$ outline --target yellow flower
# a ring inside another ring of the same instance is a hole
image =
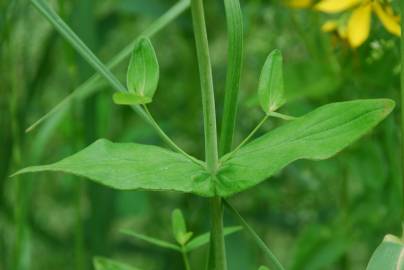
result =
[[[366,41],[369,36],[371,23],[372,11],[375,13],[387,31],[395,35],[399,36],[401,35],[400,18],[394,14],[394,13],[390,5],[382,5],[380,0],[322,0],[314,6],[315,9],[326,13],[337,13],[344,12],[349,10],[351,12],[348,20],[342,21],[329,21],[324,24],[322,28],[324,32],[337,31],[342,38],[346,38],[350,45],[354,48],[361,46]]]

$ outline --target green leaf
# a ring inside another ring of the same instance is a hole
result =
[[[368,265],[366,269],[369,270],[404,270],[404,242],[400,240],[400,239],[396,237],[391,235],[387,235],[383,241],[376,250],[372,256]]]
[[[146,104],[151,102],[152,100],[148,97],[144,96],[140,96],[136,94],[128,92],[117,92],[113,94],[113,100],[115,104],[122,105],[131,105]]]
[[[187,243],[185,247],[186,251],[189,252],[198,248],[209,243],[210,239],[210,233],[204,233],[204,234],[197,236]],[[234,226],[232,227],[228,227],[224,228],[224,236],[226,236],[232,234],[241,230],[243,228],[239,226]]]
[[[218,195],[223,196],[229,196],[253,186],[270,177],[293,161],[300,159],[307,159],[320,160],[330,158],[368,132],[390,113],[394,107],[394,101],[386,99],[375,99],[373,100],[362,100],[334,103],[323,106],[262,136],[243,147],[226,160],[227,154],[221,160],[225,160],[218,174],[215,188]]]
[[[258,270],[270,270],[268,267],[264,266],[260,266]]]
[[[140,270],[137,268],[135,268],[125,264],[118,262],[117,261],[101,257],[94,257],[93,262],[93,263],[95,270]]]
[[[175,209],[172,213],[172,225],[173,235],[176,240],[180,245],[184,245],[192,236],[192,232],[187,233],[186,224],[183,215],[180,209]]]
[[[159,75],[159,66],[155,52],[151,42],[148,38],[142,37],[135,46],[131,57],[127,73],[127,83],[128,91],[136,94],[140,96],[144,96],[152,99],[156,90],[158,85]]]
[[[213,191],[208,180],[209,176],[201,165],[196,164],[186,157],[180,154],[169,151],[160,147],[130,143],[113,143],[104,139],[100,139],[79,152],[58,162],[48,165],[28,167],[19,171],[14,175],[25,173],[48,171],[58,171],[86,177],[96,182],[115,189],[128,190],[144,189],[145,190],[159,190],[187,192],[195,193],[202,196],[213,196]]]
[[[282,55],[280,51],[276,49],[271,52],[267,58],[262,69],[259,81],[258,88],[258,93],[260,104],[264,112],[268,114],[275,111],[279,108],[285,103],[284,94],[283,69],[282,71],[283,66],[282,61],[283,63]]]
[[[141,234],[128,230],[122,230],[122,233],[144,241],[149,243],[160,247],[177,251],[181,251],[181,248],[178,246],[172,243],[168,242]]]

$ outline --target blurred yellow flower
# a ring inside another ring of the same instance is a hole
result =
[[[369,36],[371,23],[372,11],[375,13],[387,31],[395,35],[399,36],[401,35],[400,22],[399,16],[395,15],[390,5],[382,4],[380,0],[322,0],[314,6],[316,10],[327,13],[338,13],[347,11],[352,9],[349,18],[346,20],[336,20],[328,21],[323,25],[322,30],[326,32],[337,31],[341,38],[347,39],[350,45],[354,48],[361,46],[366,41]]]

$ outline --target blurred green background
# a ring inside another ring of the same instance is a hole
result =
[[[91,258],[96,255],[117,259],[143,269],[183,269],[180,255],[129,238],[118,231],[123,228],[130,228],[138,232],[168,240],[172,239],[170,224],[171,210],[181,207],[192,232],[201,233],[209,230],[209,210],[205,199],[177,193],[125,192],[112,190],[77,177],[56,173],[48,173],[9,178],[11,173],[27,165],[50,163],[75,152],[99,138],[107,138],[113,141],[162,144],[157,135],[128,108],[112,104],[112,89],[104,82],[100,83],[97,92],[85,98],[79,98],[28,134],[24,130],[93,74],[93,70],[26,0],[2,0],[0,7],[0,269],[92,269]],[[400,213],[402,209],[398,109],[371,133],[331,160],[317,162],[297,161],[269,180],[229,200],[265,240],[289,270],[335,270],[364,269],[371,254],[386,233],[400,234]],[[263,116],[255,96],[259,73],[268,53],[275,48],[281,49],[284,55],[286,88],[289,102],[282,111],[294,115],[300,115],[328,102],[362,98],[386,97],[399,101],[399,38],[389,35],[375,19],[367,42],[357,50],[352,50],[335,36],[321,32],[324,15],[308,10],[290,9],[279,1],[241,0],[244,17],[245,45],[239,112],[235,140],[239,143]],[[164,129],[181,147],[199,158],[203,157],[203,128],[198,74],[190,14],[189,10],[152,38],[161,67],[159,88],[150,109]],[[176,2],[171,0],[58,0],[50,3],[104,63],[111,58]],[[227,43],[223,1],[205,0],[205,4],[214,77],[218,115],[220,120],[226,69],[226,53]],[[248,235],[242,231],[226,238],[230,270],[256,269],[267,261]],[[201,248],[190,255],[194,269],[203,269],[207,248]],[[127,59],[114,72],[124,83]],[[261,134],[280,124],[279,120],[271,120],[260,130]],[[237,221],[226,213],[225,225],[236,225]]]

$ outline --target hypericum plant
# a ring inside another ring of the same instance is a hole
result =
[[[154,51],[150,41],[145,37],[141,38],[135,43],[128,71],[127,88],[108,70],[47,4],[40,0],[30,0],[35,6],[100,74],[120,93],[113,96],[114,101],[119,104],[129,105],[148,123],[154,128],[171,150],[156,146],[131,143],[116,143],[103,139],[98,140],[78,153],[52,164],[25,168],[15,174],[49,171],[59,171],[81,176],[115,189],[127,190],[174,191],[190,193],[207,198],[211,206],[210,254],[208,260],[208,269],[217,270],[227,270],[227,260],[225,250],[223,222],[223,202],[227,206],[256,241],[265,253],[274,270],[285,269],[255,232],[229,203],[224,199],[250,188],[267,179],[292,162],[299,159],[310,159],[317,160],[330,158],[372,129],[392,111],[394,104],[393,100],[383,99],[359,100],[327,104],[298,118],[287,116],[276,111],[286,102],[283,93],[282,58],[280,51],[275,51],[270,54],[263,67],[259,81],[258,94],[261,106],[265,114],[263,119],[239,146],[233,148],[233,136],[237,111],[237,101],[242,63],[242,15],[238,0],[224,0],[228,30],[228,66],[222,124],[219,145],[216,124],[215,98],[204,13],[203,0],[194,0],[190,2],[201,86],[204,122],[205,160],[201,161],[188,154],[173,142],[160,127],[147,109],[146,104],[151,102],[158,83],[159,71]],[[289,122],[248,143],[258,129],[270,117],[278,117]],[[183,243],[189,235],[181,228],[180,238]]]

